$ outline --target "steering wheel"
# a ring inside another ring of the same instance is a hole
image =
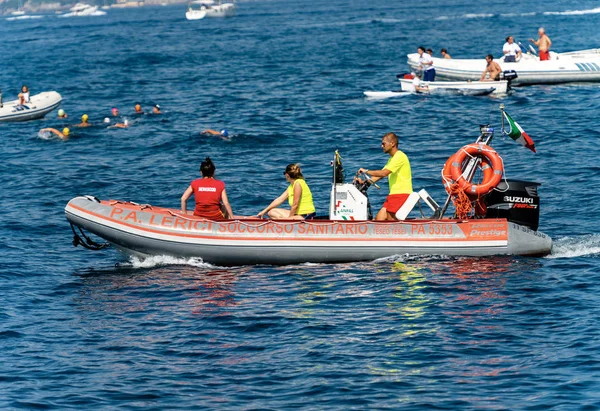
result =
[[[537,53],[535,49],[532,45],[529,45],[529,50],[535,57],[537,54]]]
[[[380,185],[379,187],[366,173],[361,173],[357,172],[355,176],[356,180],[359,176],[362,176],[364,179],[366,184],[367,182],[369,186],[372,185],[376,187],[378,189],[380,189]]]

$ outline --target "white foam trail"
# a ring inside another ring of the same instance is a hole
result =
[[[25,16],[11,17],[5,19],[8,21],[24,20],[31,19],[37,19],[45,17],[41,15],[23,15]]]
[[[38,137],[44,140],[55,140],[60,139],[54,133],[47,131],[42,131],[38,132]]]
[[[483,18],[487,18],[495,16],[493,15],[495,14],[480,13],[482,14],[472,13],[467,13],[469,14],[450,16],[439,16],[434,18],[434,20],[440,21],[444,20],[457,19],[466,19]],[[424,19],[418,19],[421,20],[426,20]]]
[[[480,14],[466,14],[462,17],[470,19],[473,18],[487,18],[492,17],[495,15],[493,14],[487,14],[484,13]]]
[[[560,12],[545,12],[542,14],[547,15],[581,15],[592,14],[596,14],[600,13],[600,7],[597,8],[584,10],[571,10]]]
[[[537,14],[534,12],[531,12],[527,13],[505,13],[499,15],[502,17],[521,17],[534,16]]]
[[[591,234],[578,237],[566,237],[560,238],[554,241],[552,252],[547,258],[570,258],[595,255],[600,253],[600,234]]]
[[[161,255],[159,256],[151,256],[146,258],[130,257],[129,262],[132,268],[149,268],[173,265],[185,265],[202,268],[212,268],[216,267],[204,262],[201,258],[181,258]]]

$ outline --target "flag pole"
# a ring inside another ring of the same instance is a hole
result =
[[[505,116],[504,115],[504,104],[500,104],[499,108],[501,112],[501,130],[502,134],[505,134],[504,125]]]

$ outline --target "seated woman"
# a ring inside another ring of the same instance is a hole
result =
[[[257,215],[261,219],[266,212],[272,219],[313,219],[316,214],[311,192],[302,174],[298,164],[289,164],[284,172],[284,175],[289,184],[287,189],[267,207]],[[280,208],[275,208],[283,203],[287,198],[292,209],[288,210]]]
[[[188,198],[194,193],[196,205],[193,215],[210,219],[219,220],[227,218],[233,218],[233,214],[225,189],[225,184],[221,181],[214,178],[214,174],[216,167],[210,158],[206,157],[205,161],[201,163],[200,170],[202,178],[194,180],[186,190],[181,198],[181,210],[183,214],[187,214],[186,206]],[[224,208],[226,213],[222,209]]]
[[[30,93],[28,87],[29,86],[23,85],[21,91],[22,92],[18,94],[19,104],[22,105],[30,102]]]

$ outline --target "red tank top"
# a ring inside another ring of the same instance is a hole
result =
[[[223,219],[224,217],[221,211],[221,195],[225,188],[225,185],[222,181],[211,178],[202,178],[194,180],[191,184],[195,198],[196,205],[194,215],[212,219]]]

